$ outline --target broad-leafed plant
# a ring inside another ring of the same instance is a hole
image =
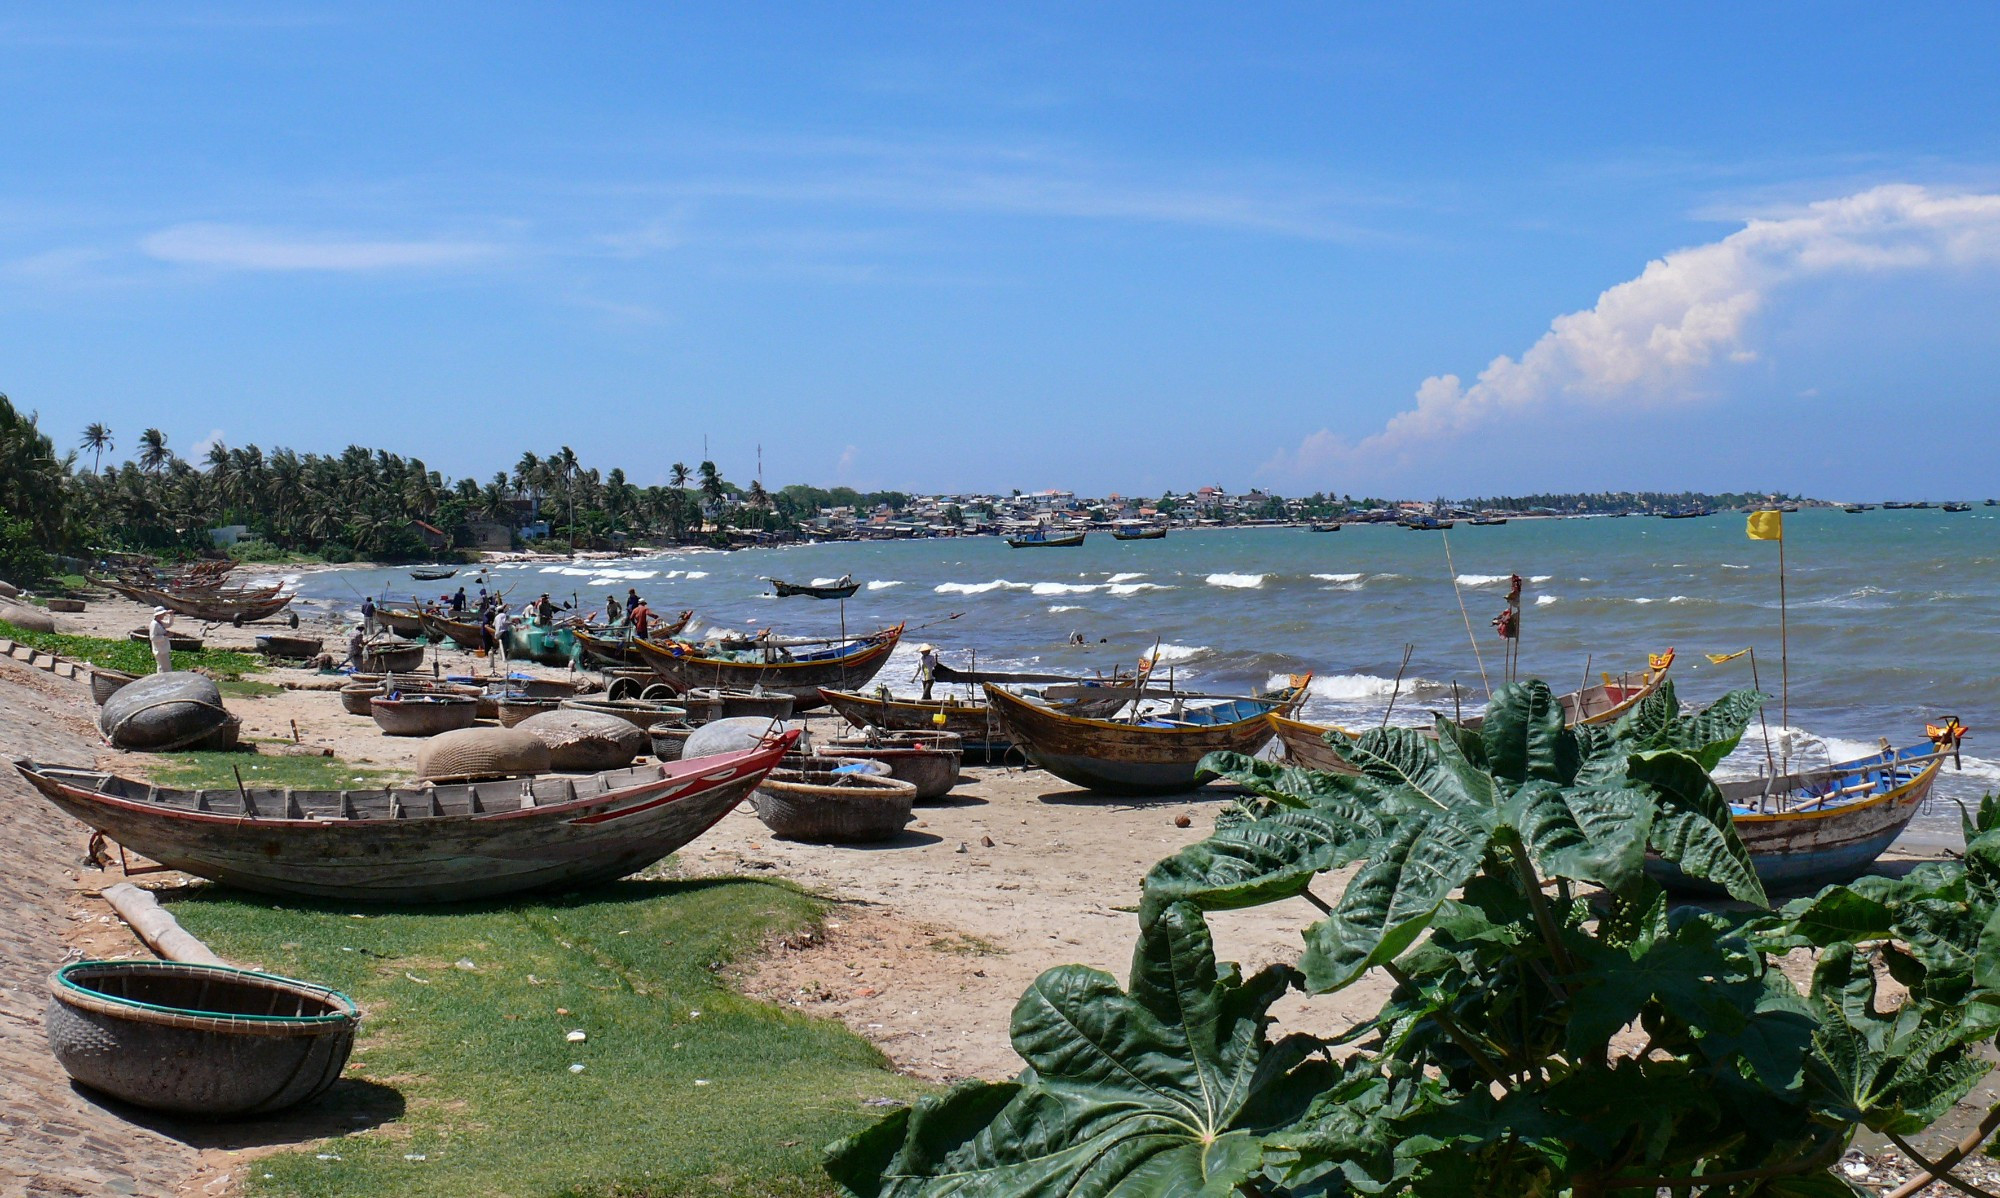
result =
[[[1028,1067],[1009,1084],[968,1083],[832,1146],[827,1169],[846,1194],[869,1198],[934,1196],[1451,1195],[1763,1194],[1793,1198],[1865,1194],[1831,1169],[1859,1123],[1905,1137],[1961,1098],[1986,1070],[1971,1047],[2000,1027],[2000,839],[1993,807],[1968,824],[1969,864],[1925,866],[1901,882],[1868,879],[1773,913],[1710,772],[1733,748],[1762,697],[1742,691],[1687,717],[1667,684],[1610,727],[1568,728],[1549,688],[1532,681],[1502,689],[1475,730],[1438,717],[1434,735],[1401,728],[1327,737],[1351,770],[1323,772],[1223,753],[1203,765],[1250,792],[1224,812],[1211,836],[1158,863],[1146,877],[1129,985],[1079,965],[1047,971],[1015,1007],[1012,1038]],[[1216,960],[1204,913],[1297,897],[1319,908],[1298,963],[1246,978]],[[1270,1035],[1270,1006],[1284,991],[1338,992],[1379,970],[1391,993],[1373,1017],[1330,1039]],[[1720,910],[1673,906],[1648,871],[1692,879],[1738,901]],[[1822,950],[1810,990],[1802,993],[1778,966],[1776,954],[1807,945]],[[1910,994],[1894,1012],[1879,1003],[1876,961]],[[1337,897],[1316,893],[1328,872],[1350,868]]]

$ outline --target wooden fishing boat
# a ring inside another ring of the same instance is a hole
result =
[[[629,646],[634,638],[628,623],[609,626],[572,625],[571,632],[586,659],[602,664],[641,666],[645,664]],[[655,621],[649,628],[648,638],[663,645],[684,631],[692,621],[693,609],[685,609],[672,619]]]
[[[807,597],[817,599],[845,599],[856,593],[861,584],[852,580],[828,585],[788,583],[774,578],[768,578],[778,597]]]
[[[1314,522],[1309,525],[1310,531],[1317,533],[1338,533],[1342,527],[1342,522]]]
[[[1953,749],[1931,741],[1896,750],[1885,743],[1882,752],[1815,771],[1717,783],[1731,807],[1733,825],[1749,852],[1751,862],[1767,891],[1804,892],[1851,880],[1865,872],[1904,830],[1930,793],[1942,763]],[[1716,893],[1714,886],[1684,876],[1675,866],[1648,855],[1646,872],[1671,891],[1700,894]]]
[[[1969,512],[1971,509],[1971,504],[1963,502],[1949,502],[1943,504],[1940,510],[1951,513],[1958,513]]]
[[[305,791],[259,787],[192,790],[168,789],[90,769],[16,761],[16,770],[53,804],[128,849],[183,872],[263,893],[366,903],[427,903],[460,901],[536,889],[573,887],[616,879],[642,868],[692,842],[744,799],[789,749],[797,733],[787,733],[754,750],[665,765],[638,766],[594,775],[349,791]]]
[[[316,657],[323,651],[323,638],[297,635],[263,634],[256,637],[255,641],[258,652],[270,657],[291,660],[304,660]]]
[[[266,619],[283,611],[291,603],[293,596],[273,587],[269,592],[234,594],[218,592],[154,590],[141,588],[135,598],[210,623],[228,623],[237,625]],[[289,623],[295,628],[298,622],[296,613],[291,613]]]
[[[1416,531],[1441,531],[1450,529],[1454,526],[1455,522],[1451,520],[1440,520],[1435,517],[1419,515],[1406,517],[1399,521],[1405,529]]]
[[[1665,681],[1675,657],[1673,649],[1650,658],[1645,672],[1601,673],[1599,683],[1557,697],[1567,725],[1612,723],[1652,693]],[[1326,743],[1326,735],[1337,732],[1353,738],[1359,735],[1358,730],[1301,721],[1286,713],[1273,713],[1268,719],[1283,748],[1287,760],[1305,767],[1330,772],[1351,773],[1355,770]],[[1483,715],[1471,715],[1459,720],[1461,726],[1477,729],[1483,721]]]
[[[1493,526],[1504,525],[1508,523],[1508,517],[1482,517],[1471,518],[1468,523],[1474,526]]]
[[[811,650],[803,642],[796,647],[772,645],[745,650],[742,657],[725,656],[728,651],[706,645],[635,640],[628,644],[659,677],[680,692],[712,687],[726,690],[779,691],[792,695],[796,711],[812,710],[822,705],[820,687],[851,689],[866,685],[887,662],[904,632],[900,625],[850,640],[813,642],[826,647]]]
[[[373,618],[376,624],[401,637],[414,638],[425,636],[422,620],[422,612],[417,608],[395,608],[377,605]]]
[[[1164,539],[1168,533],[1168,528],[1164,526],[1122,525],[1114,528],[1112,535],[1114,540],[1127,541]]]
[[[927,700],[894,697],[883,688],[867,693],[822,688],[821,698],[856,729],[872,727],[888,732],[949,732],[958,736],[967,760],[976,763],[998,763],[1015,744],[985,700],[948,697]],[[1110,716],[1134,697],[1137,682],[1129,678],[1101,683],[1074,681],[1062,686],[1063,693],[1082,696],[1051,701],[1046,694],[1026,692],[1026,698],[1043,700],[1071,714],[1094,717]]]
[[[422,666],[426,646],[389,638],[378,638],[365,645],[358,666],[363,672],[385,674],[404,674],[414,672]]]
[[[409,572],[409,576],[414,580],[421,581],[435,581],[451,578],[459,572],[457,567],[441,568],[414,569]]]
[[[1219,700],[1199,706],[1182,706],[1198,696],[1175,696],[1172,708],[1117,721],[1079,717],[1025,700],[992,683],[984,687],[987,700],[1012,738],[1026,750],[1033,762],[1064,780],[1099,793],[1128,796],[1167,795],[1195,789],[1198,761],[1209,752],[1224,750],[1253,755],[1273,737],[1268,714],[1293,712],[1306,696],[1311,675],[1294,677],[1288,686],[1274,695]]]
[[[1069,534],[1052,535],[1040,529],[1020,536],[1007,538],[1008,545],[1013,548],[1050,547],[1070,547],[1083,545],[1087,533],[1081,531]]]
[[[1712,514],[1710,510],[1704,507],[1697,507],[1692,509],[1675,510],[1659,513],[1662,519],[1692,519],[1705,517]]]
[[[481,647],[483,640],[481,633],[482,625],[476,617],[469,620],[456,616],[425,611],[421,615],[421,622],[426,638],[435,644],[448,639],[463,649],[475,649]]]

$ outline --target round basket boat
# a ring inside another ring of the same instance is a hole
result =
[[[102,667],[92,667],[90,671],[90,687],[93,700],[100,707],[122,687],[135,680],[135,676]]]
[[[697,688],[689,693],[689,701],[707,701],[719,704],[720,712],[708,718],[757,717],[788,720],[792,715],[796,700],[789,693],[710,688]]]
[[[660,723],[646,729],[654,756],[661,762],[680,761],[688,737],[696,731],[694,727],[679,723]]]
[[[569,698],[561,701],[560,706],[569,709],[615,716],[624,719],[643,731],[656,723],[684,721],[687,715],[686,709],[678,705],[634,699]]]
[[[714,722],[724,718],[724,704],[720,697],[712,693],[691,691],[678,697],[675,702],[686,710],[688,723],[699,726]]]
[[[910,820],[917,789],[909,783],[865,773],[844,774],[829,768],[781,769],[772,770],[754,793],[753,802],[758,817],[774,834],[788,839],[833,843],[856,843],[885,840],[898,835]]]
[[[188,1115],[237,1116],[274,1112],[318,1096],[338,1079],[354,1043],[361,1010],[345,994],[316,984],[227,967],[148,961],[82,961],[64,967],[51,977],[46,1027],[53,1054],[78,1083],[133,1105]]]
[[[843,760],[869,760],[887,764],[893,777],[916,786],[918,802],[943,798],[959,781],[963,756],[960,737],[950,732],[933,733],[913,732],[909,733],[887,733],[868,738],[843,738],[822,744],[818,751],[822,757]]]
[[[428,736],[469,727],[476,721],[477,700],[470,696],[428,693],[417,693],[394,698],[381,694],[370,700],[371,715],[385,734],[395,736]]]
[[[86,603],[82,600],[66,598],[49,598],[44,601],[49,611],[63,613],[80,613],[86,611]]]
[[[423,645],[404,643],[379,642],[365,648],[359,663],[365,671],[383,673],[404,673],[414,671],[421,667],[426,649]]]
[[[323,650],[323,638],[282,634],[261,634],[254,638],[258,652],[270,657],[291,660],[303,660],[317,657]]]
[[[192,637],[177,633],[169,633],[169,646],[172,651],[183,652],[199,652],[203,646],[203,640],[198,637]],[[150,644],[150,638],[146,629],[135,629],[128,634],[128,640],[141,643]]]
[[[495,699],[495,716],[502,727],[511,728],[530,717],[562,707],[565,701],[559,698],[512,695]]]
[[[371,701],[392,689],[408,694],[436,694],[457,695],[477,698],[481,693],[478,688],[462,684],[413,676],[390,679],[377,678],[367,681],[356,681],[342,687],[339,693],[343,707],[351,714],[366,716],[372,715]]]

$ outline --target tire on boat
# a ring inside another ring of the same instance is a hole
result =
[[[352,1049],[361,1011],[351,999],[325,986],[228,967],[130,960],[76,962],[52,975],[45,1024],[50,1047],[60,1063],[81,1085],[142,1107],[196,1116],[241,1116],[275,1111],[316,1097],[337,1081]]]
[[[463,782],[546,773],[552,768],[549,748],[539,737],[510,728],[465,728],[431,737],[418,747],[417,762],[418,781]]]
[[[741,717],[715,720],[704,724],[686,740],[683,749],[683,758],[696,758],[755,749],[767,739],[782,734],[787,728],[786,722],[760,717]]]
[[[235,745],[241,722],[225,708],[218,688],[212,680],[197,673],[177,671],[137,678],[116,690],[106,701],[99,714],[99,728],[117,749],[162,752],[190,749],[226,749]]]
[[[834,843],[857,843],[885,840],[898,836],[911,819],[916,787],[906,782],[869,773],[841,773],[829,768],[774,769],[754,793],[753,804],[758,817],[776,835],[787,839]]]
[[[624,718],[594,712],[559,708],[527,718],[515,726],[515,730],[534,735],[550,748],[551,768],[558,771],[595,772],[623,768],[649,746],[646,733]]]

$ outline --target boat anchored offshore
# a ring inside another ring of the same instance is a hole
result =
[[[1064,535],[1051,535],[1045,530],[1038,529],[1020,536],[1007,538],[1008,545],[1013,548],[1048,547],[1070,547],[1079,546],[1084,543],[1086,533],[1081,531]]]
[[[805,597],[817,599],[844,599],[853,596],[861,585],[850,576],[844,576],[840,579],[826,584],[798,584],[785,582],[774,578],[765,579],[773,585],[776,595],[781,598],[792,597]]]

